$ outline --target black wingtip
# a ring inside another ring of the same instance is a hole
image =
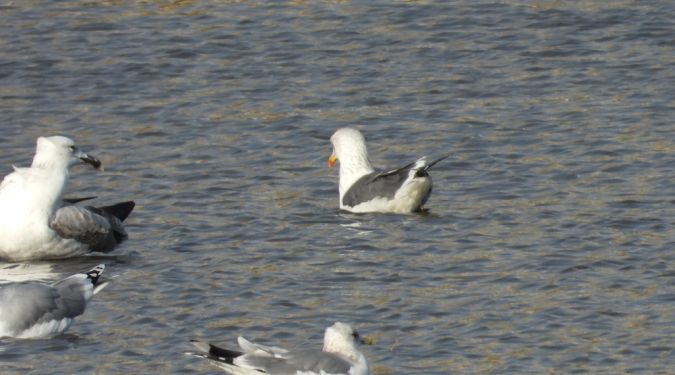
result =
[[[449,157],[451,155],[449,154],[446,155],[428,164],[424,169],[427,170],[431,169],[434,165],[443,160]]]
[[[97,285],[99,279],[105,268],[105,264],[100,264],[90,270],[86,273],[87,277],[91,280],[93,285]]]
[[[126,219],[135,207],[135,201],[126,201],[109,206],[101,207],[99,208],[103,211],[118,218],[122,222]]]
[[[227,349],[221,348],[209,343],[202,342],[198,340],[190,340],[197,348],[205,352],[205,356],[210,359],[230,364],[233,364],[233,360],[238,357],[244,354],[244,353]]]
[[[209,354],[213,356],[217,357],[222,360],[228,361],[232,362],[231,361],[235,358],[240,356],[244,354],[241,352],[231,350],[218,347],[209,343],[210,350],[209,348]]]
[[[415,176],[416,178],[420,178],[427,177],[429,176],[428,171],[427,173],[428,168],[424,168],[416,171]]]
[[[63,198],[62,200],[65,202],[71,204],[75,204],[84,201],[95,199],[98,197],[94,196],[88,196],[90,197],[72,198]]]

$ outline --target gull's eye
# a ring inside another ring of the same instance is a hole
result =
[[[75,151],[77,150],[77,147],[73,145],[69,146],[69,149],[74,152]]]

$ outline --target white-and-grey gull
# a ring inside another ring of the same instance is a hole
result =
[[[91,298],[107,285],[107,282],[99,282],[99,278],[103,271],[105,266],[101,264],[86,272],[73,275],[49,285],[33,282],[8,283],[0,285],[0,337],[29,338],[46,338],[55,336],[64,332],[71,324],[74,318],[82,314]]]
[[[340,209],[358,213],[373,212],[404,213],[421,212],[430,195],[432,190],[432,180],[428,173],[429,169],[448,155],[429,163],[424,156],[414,162],[399,168],[382,172],[375,171],[369,161],[365,138],[358,130],[346,127],[338,129],[330,138],[333,148],[333,152],[328,161],[329,168],[333,166],[336,161],[340,162],[339,179],[339,189]]]
[[[254,375],[264,373],[270,375],[315,375],[324,374],[365,375],[370,373],[366,357],[358,350],[358,344],[371,344],[372,340],[360,337],[357,331],[348,324],[337,322],[325,330],[323,350],[290,350],[262,345],[250,342],[242,337],[237,338],[241,351],[224,349],[211,344],[196,341],[192,343],[205,353],[193,355],[211,359],[213,363],[230,374],[239,375]]]
[[[128,236],[121,223],[134,208],[134,202],[130,201],[104,207],[79,207],[62,198],[69,176],[69,167],[84,163],[92,165],[95,169],[101,169],[101,163],[98,159],[79,150],[71,139],[62,136],[38,137],[36,152],[31,166],[27,168],[14,167],[15,171],[5,176],[0,186],[0,258],[9,261],[20,261],[40,259],[56,259],[82,255],[93,251],[108,252]]]

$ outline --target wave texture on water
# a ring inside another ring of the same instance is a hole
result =
[[[672,178],[675,174],[673,2],[577,1],[338,2],[76,1],[60,2],[15,1],[0,5],[0,169],[29,165],[38,135],[65,134],[102,159],[107,172],[73,169],[68,195],[97,195],[100,205],[133,198],[138,205],[126,223],[131,238],[107,261],[112,282],[63,336],[50,340],[0,340],[0,366],[3,374],[148,373],[218,373],[210,364],[185,355],[191,338],[232,345],[238,335],[273,345],[318,347],[325,327],[335,321],[348,321],[377,342],[363,349],[375,374],[578,373],[668,374],[675,368],[675,238]],[[332,131],[342,126],[356,126],[367,136],[372,162],[382,169],[406,164],[418,157],[452,155],[433,169],[434,188],[427,215],[352,215],[337,210],[337,171],[326,169]],[[47,282],[102,262],[98,257],[22,266],[0,264],[0,275],[25,274]]]

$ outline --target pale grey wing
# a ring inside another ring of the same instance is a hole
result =
[[[348,374],[352,364],[343,358],[331,353],[313,350],[314,351],[302,351],[293,353],[287,360],[290,363],[307,371],[312,371],[318,373],[324,372],[331,374]]]
[[[90,246],[91,251],[97,251],[104,252],[112,250],[118,242],[116,239],[110,220],[88,208],[68,205],[58,209],[54,214],[49,223],[49,227],[55,231],[61,238],[72,239]]]
[[[375,172],[364,176],[357,180],[347,191],[343,197],[342,205],[353,207],[361,203],[367,202],[379,197],[392,199],[396,193],[409,177],[409,172],[412,164],[406,167],[384,173],[379,173]]]
[[[85,277],[83,278],[79,275],[75,275],[53,283],[52,287],[56,289],[60,298],[60,303],[64,316],[72,318],[84,313],[88,300],[85,296],[88,288],[91,293],[94,287],[91,281]]]
[[[348,374],[351,367],[351,363],[344,359],[334,354],[316,350],[306,350],[302,351],[288,352],[284,358],[274,358],[267,356],[248,354],[239,357],[234,360],[234,364],[244,367],[255,368],[270,374],[287,375],[293,375],[300,371],[306,372],[310,371],[318,374],[322,372],[332,374]]]
[[[72,318],[71,311],[65,307],[57,289],[47,285],[32,283],[11,283],[0,286],[0,320],[6,324],[7,328],[13,330],[17,333],[29,328],[35,324],[56,319],[60,320],[66,317]]]

